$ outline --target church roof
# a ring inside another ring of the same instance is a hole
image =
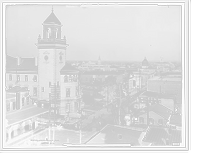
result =
[[[149,66],[149,63],[147,59],[146,60],[146,56],[142,62],[142,66]]]
[[[53,10],[52,12],[47,18],[44,22],[44,24],[54,24],[61,25],[61,23],[54,13]]]
[[[60,74],[73,73],[79,72],[79,70],[78,69],[74,67],[70,64],[66,62],[64,67],[60,70]]]

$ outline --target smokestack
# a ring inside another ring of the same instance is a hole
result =
[[[35,66],[38,66],[38,57],[35,57]]]
[[[20,93],[16,93],[16,109],[19,110],[20,108]]]
[[[17,65],[19,66],[21,63],[21,57],[17,57]]]

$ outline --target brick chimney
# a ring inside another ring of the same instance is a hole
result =
[[[18,56],[17,59],[17,66],[20,66],[21,65],[21,61],[22,61],[21,57]]]

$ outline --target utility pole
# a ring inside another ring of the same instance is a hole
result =
[[[107,87],[107,93],[106,97],[107,107],[107,112],[108,110],[108,84]]]
[[[121,97],[122,89],[122,83],[118,84],[120,85],[120,89],[119,98],[119,107],[118,111],[119,109],[118,113],[119,117],[118,115],[119,119],[119,125],[121,125],[121,106],[122,102],[121,104],[121,99],[122,95]]]
[[[147,98],[147,124],[149,127],[149,106],[150,106],[149,102],[149,98]]]
[[[50,147],[51,134],[51,130],[50,125],[51,127],[50,120],[50,116],[51,110],[50,101],[49,104],[49,145]]]
[[[55,103],[54,114],[53,127],[53,144],[55,140],[55,127],[56,113],[56,81],[55,83]]]
[[[79,140],[81,145],[82,134],[81,130],[81,126],[82,122],[81,123],[82,117],[82,111],[80,111],[81,115],[80,119],[79,132],[80,135],[79,136],[80,139]]]

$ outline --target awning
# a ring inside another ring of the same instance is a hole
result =
[[[48,112],[48,109],[36,107],[34,105],[32,108],[25,109],[24,108],[22,112],[22,110],[18,110],[11,114],[6,115],[6,119],[8,120],[8,126],[11,125],[12,125],[25,121],[29,119],[31,119],[44,113]]]

